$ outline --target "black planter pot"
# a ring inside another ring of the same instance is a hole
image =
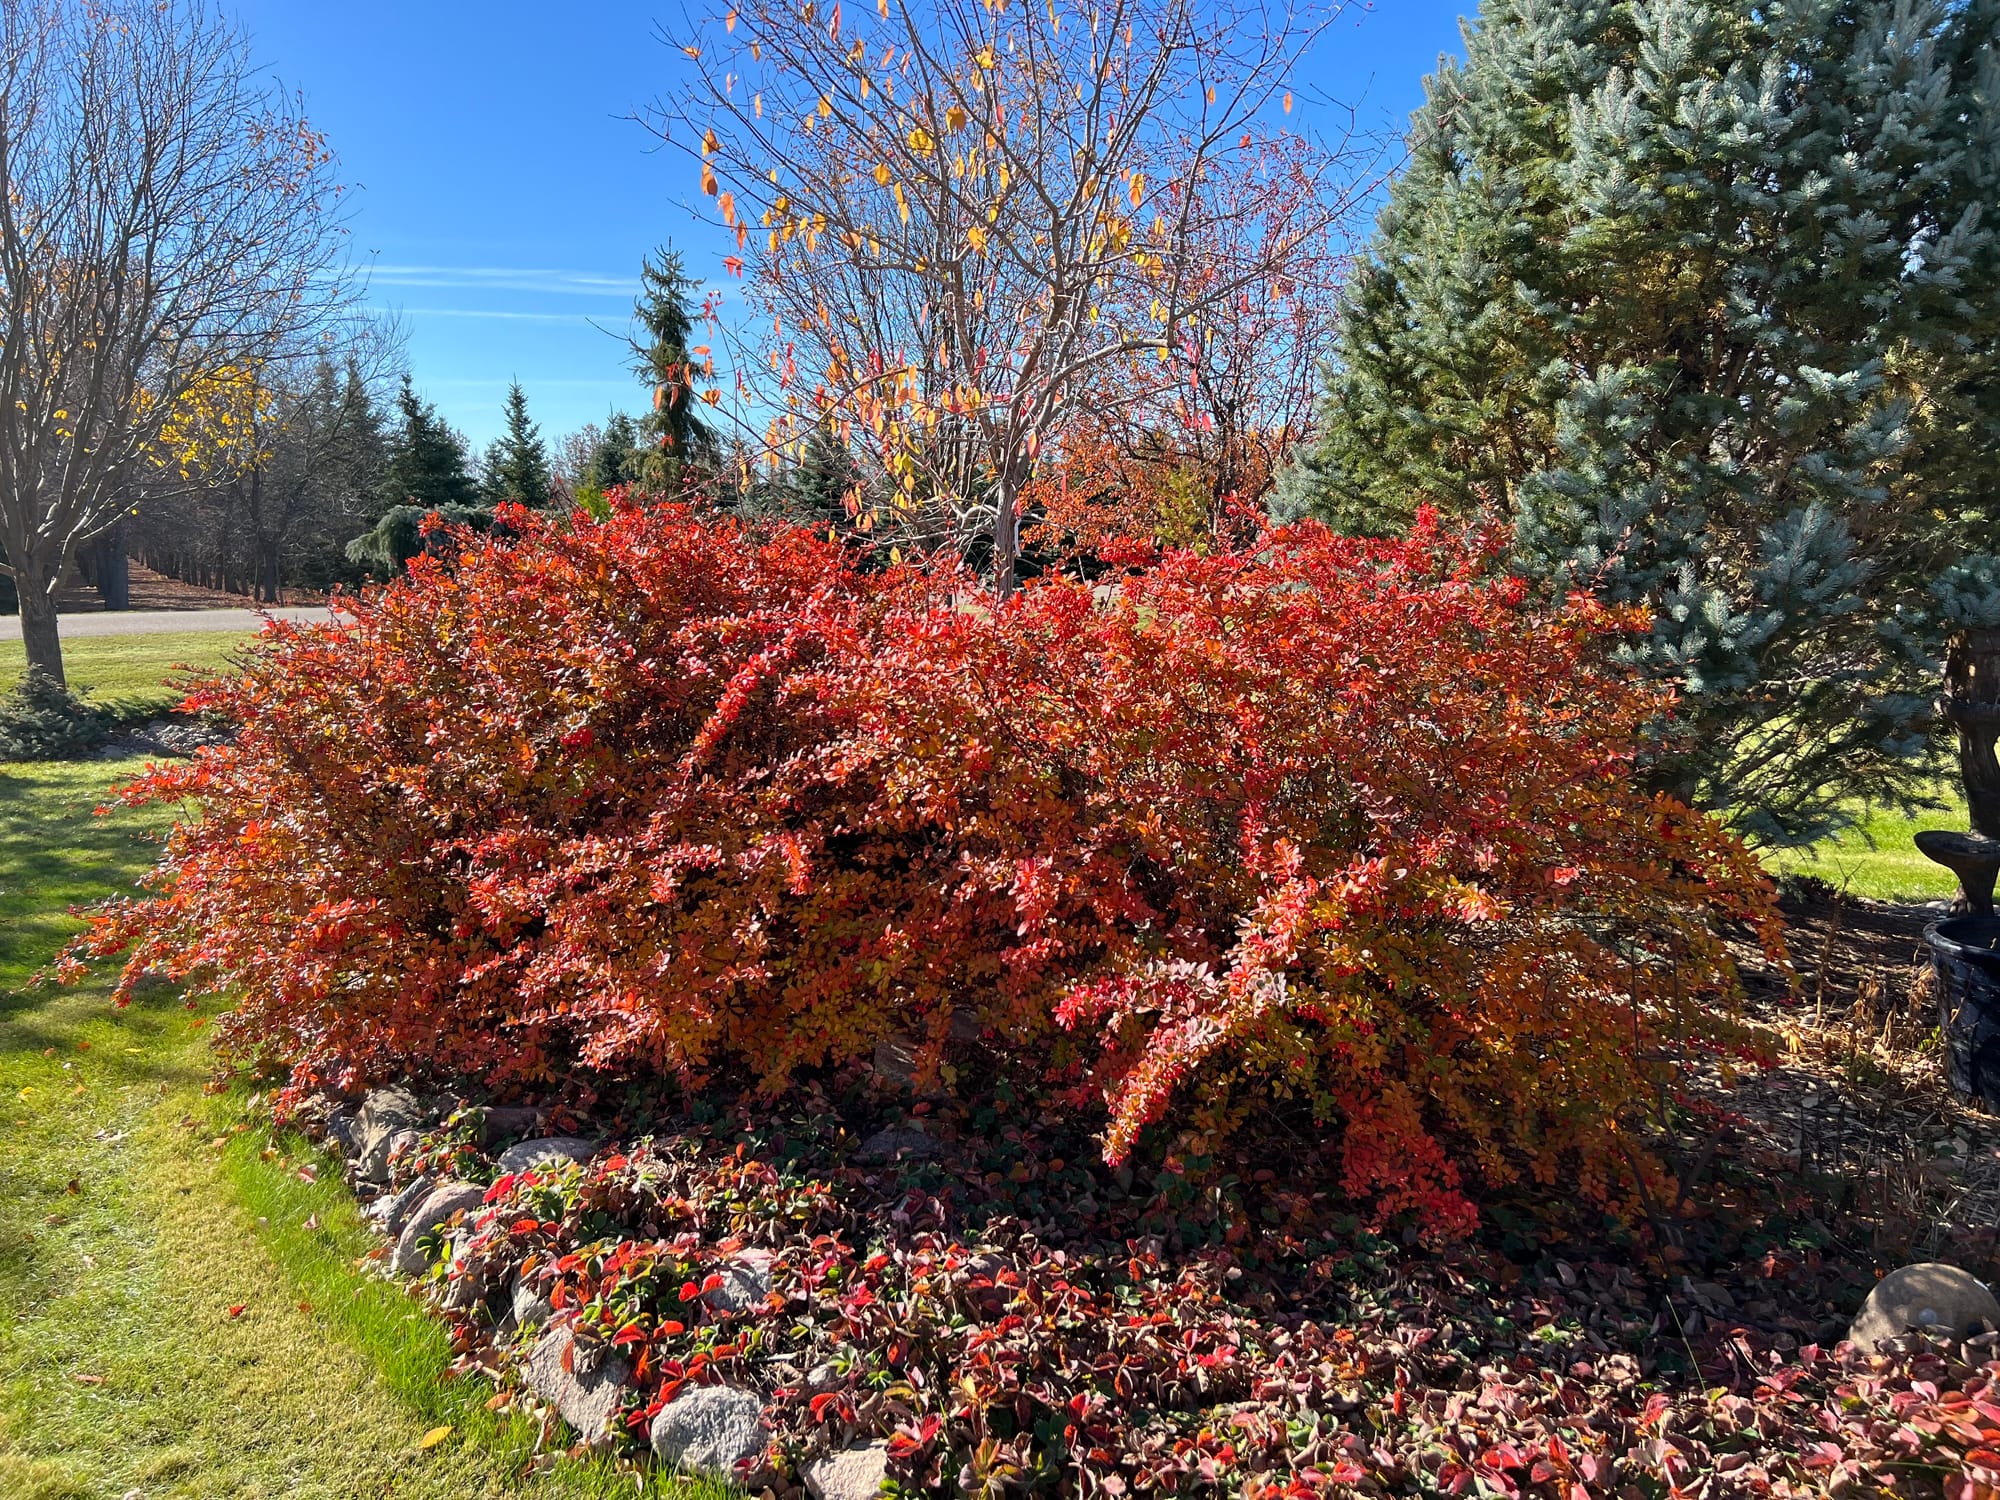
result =
[[[1940,984],[1940,1018],[1949,1082],[1958,1096],[2000,1110],[2000,917],[1966,915],[1935,923],[1925,931]]]

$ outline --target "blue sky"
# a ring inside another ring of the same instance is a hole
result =
[[[645,399],[629,373],[623,338],[641,256],[663,242],[681,249],[693,274],[719,279],[723,247],[683,206],[696,188],[682,159],[659,151],[631,114],[674,87],[676,54],[659,40],[655,22],[676,13],[658,4],[597,0],[563,6],[540,0],[340,0],[233,0],[259,60],[284,84],[303,93],[310,118],[329,138],[352,190],[349,222],[356,259],[369,270],[371,300],[401,312],[417,386],[478,447],[495,435],[507,382],[520,378],[535,418],[550,438]],[[1440,51],[1459,49],[1458,20],[1469,0],[1381,0],[1335,20],[1299,81],[1301,100],[1315,93],[1360,106],[1363,126],[1402,125]]]

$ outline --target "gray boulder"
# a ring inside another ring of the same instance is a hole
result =
[[[532,1325],[539,1326],[546,1323],[553,1313],[552,1305],[527,1281],[517,1276],[511,1294],[510,1311],[514,1325],[518,1327]]]
[[[471,1214],[477,1211],[484,1199],[485,1189],[476,1185],[459,1182],[447,1182],[433,1189],[410,1214],[403,1227],[392,1260],[392,1268],[397,1275],[415,1275],[427,1267],[428,1261],[420,1245],[422,1238],[448,1223],[459,1213]]]
[[[351,1157],[355,1152],[357,1135],[358,1113],[354,1110],[341,1105],[336,1105],[328,1109],[323,1122],[323,1141],[328,1148],[337,1152],[344,1157]]]
[[[558,1136],[520,1142],[500,1154],[496,1164],[501,1175],[519,1173],[538,1166],[587,1161],[597,1152],[595,1143],[575,1137]]]
[[[526,1363],[523,1379],[530,1390],[557,1411],[586,1445],[597,1447],[607,1444],[622,1401],[623,1387],[631,1372],[628,1362],[614,1353],[576,1346],[568,1329],[554,1329],[544,1334],[533,1346]],[[564,1369],[564,1354],[571,1353],[570,1369]]]
[[[355,1170],[361,1181],[378,1183],[387,1182],[390,1152],[398,1136],[418,1129],[424,1122],[424,1109],[411,1091],[399,1086],[375,1090],[365,1098],[353,1127]]]
[[[1945,1334],[1960,1340],[1986,1331],[2000,1331],[2000,1304],[1987,1286],[1961,1269],[1943,1263],[1917,1263],[1889,1273],[1875,1286],[1849,1329],[1848,1337],[1864,1351],[1873,1352],[1880,1341],[1900,1337],[1914,1330]]]
[[[481,1114],[481,1144],[489,1148],[504,1139],[531,1134],[540,1127],[542,1112],[531,1107],[521,1106],[489,1106]]]
[[[880,1440],[835,1451],[813,1461],[803,1470],[806,1487],[813,1500],[873,1500],[880,1494],[887,1477],[887,1442]]]
[[[734,1479],[739,1465],[756,1460],[766,1448],[767,1436],[762,1424],[762,1402],[749,1391],[723,1386],[707,1386],[688,1391],[664,1407],[655,1418],[649,1434],[655,1456],[691,1475],[722,1480]]]
[[[402,1189],[389,1197],[386,1206],[380,1210],[379,1218],[381,1230],[388,1238],[395,1239],[399,1237],[411,1214],[438,1184],[434,1177],[424,1175],[414,1179]]]
[[[877,1078],[895,1088],[908,1090],[914,1087],[916,1072],[915,1043],[903,1034],[894,1034],[879,1041],[873,1053],[872,1064]]]
[[[884,1127],[861,1142],[854,1159],[861,1164],[880,1164],[898,1160],[923,1160],[938,1156],[940,1148],[937,1142],[914,1122]]]
[[[722,1284],[703,1294],[702,1299],[709,1307],[724,1313],[741,1313],[758,1306],[771,1291],[771,1253],[764,1251],[745,1251],[736,1255],[721,1270]]]

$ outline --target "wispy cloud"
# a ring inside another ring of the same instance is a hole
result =
[[[631,298],[640,290],[637,278],[551,268],[458,266],[378,263],[367,268],[368,281],[381,288],[437,288],[530,292],[539,294]]]
[[[591,315],[580,313],[549,313],[511,310],[426,307],[405,307],[398,310],[405,315],[452,318],[501,320],[575,324],[595,324],[598,320]]]

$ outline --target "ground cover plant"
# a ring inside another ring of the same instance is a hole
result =
[[[462,1111],[409,1154],[400,1177],[443,1159],[486,1188],[485,1203],[444,1233],[420,1286],[452,1325],[461,1368],[502,1382],[550,1338],[567,1340],[577,1370],[621,1360],[630,1373],[610,1438],[622,1450],[643,1443],[649,1421],[692,1391],[719,1386],[758,1394],[767,1440],[737,1474],[752,1489],[789,1495],[828,1455],[874,1446],[903,1494],[1241,1494],[1762,1495],[1986,1493],[2000,1421],[1992,1336],[1962,1352],[1920,1343],[1880,1356],[1835,1343],[1870,1276],[1865,1266],[1784,1243],[1778,1198],[1751,1190],[1708,1224],[1707,1253],[1696,1258],[1543,1224],[1544,1244],[1509,1256],[1477,1243],[1427,1258],[1312,1212],[1269,1167],[1210,1194],[1195,1162],[1113,1174],[1092,1163],[1088,1139],[1003,1093],[925,1101],[887,1129],[904,1158],[890,1161],[875,1125],[904,1113],[860,1067],[778,1111],[755,1102],[657,1122],[658,1140],[511,1173],[477,1148],[481,1111]]]

